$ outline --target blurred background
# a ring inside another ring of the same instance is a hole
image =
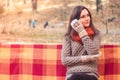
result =
[[[0,42],[3,43],[62,43],[62,39],[67,29],[70,14],[73,8],[77,5],[83,5],[87,7],[91,12],[95,27],[100,30],[101,34],[102,42],[102,44],[120,44],[120,0],[0,0]]]

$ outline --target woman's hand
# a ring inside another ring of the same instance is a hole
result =
[[[101,56],[102,54],[100,52],[99,54],[91,55],[85,55],[81,56],[81,61],[84,62],[94,61],[98,60]]]
[[[102,55],[101,53],[93,55],[90,57],[90,61],[94,61],[99,59]]]
[[[71,23],[72,28],[77,32],[79,32],[77,33],[81,36],[79,37],[83,37],[87,35],[88,35],[84,27],[80,21],[76,19],[74,19]]]

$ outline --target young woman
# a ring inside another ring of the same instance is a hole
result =
[[[68,25],[68,29],[63,39],[63,41],[61,57],[62,64],[66,66],[67,70],[66,75],[66,80],[98,80],[99,76],[97,69],[97,64],[98,58],[99,58],[101,54],[99,53],[100,43],[100,33],[94,26],[92,20],[91,14],[89,10],[86,7],[82,6],[76,6],[73,10],[71,16],[70,15],[70,20]]]

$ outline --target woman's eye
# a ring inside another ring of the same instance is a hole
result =
[[[88,13],[87,16],[90,16]]]
[[[84,18],[85,16],[84,15],[79,18]]]
[[[83,18],[91,16],[89,15],[88,13],[87,15],[83,15],[79,18]]]

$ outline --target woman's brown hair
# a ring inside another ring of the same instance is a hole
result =
[[[71,34],[74,35],[79,34],[72,28],[71,23],[71,21],[75,19],[80,19],[80,15],[82,10],[85,9],[88,11],[90,18],[90,25],[89,25],[93,30],[95,34],[94,35],[98,34],[99,32],[94,26],[92,21],[92,17],[90,12],[86,7],[82,6],[76,6],[72,11],[68,25],[68,29],[65,35],[66,36],[70,36]]]

